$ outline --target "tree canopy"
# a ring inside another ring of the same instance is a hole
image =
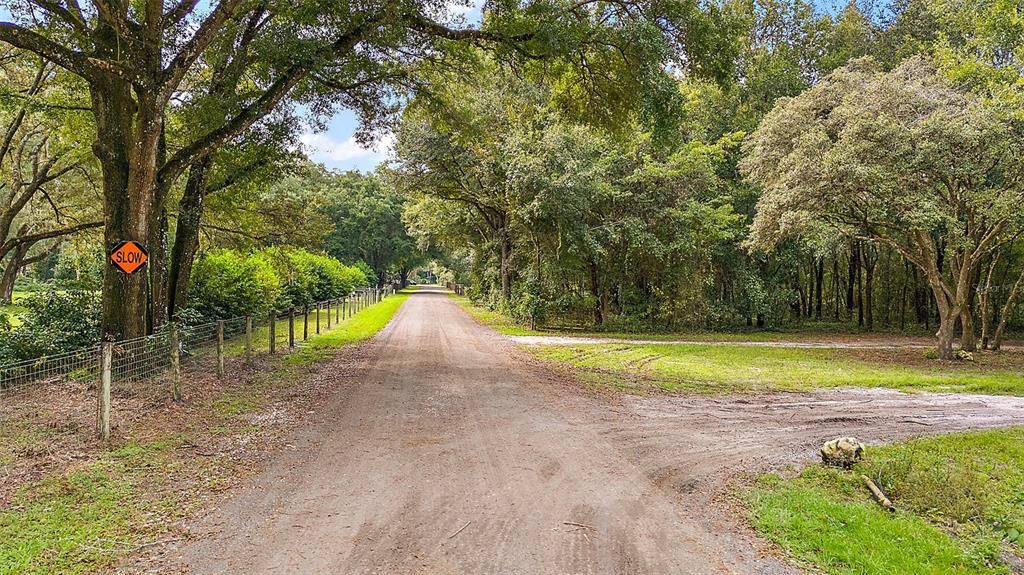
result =
[[[0,22],[0,144],[0,297],[28,279],[84,286],[101,275],[103,336],[114,339],[141,335],[196,311],[260,308],[270,282],[230,280],[244,269],[262,277],[270,253],[305,253],[294,264],[360,269],[371,281],[403,283],[416,271],[467,285],[470,296],[532,325],[623,330],[782,328],[810,323],[836,329],[940,332],[940,355],[949,358],[956,332],[963,348],[998,347],[1006,331],[1022,326],[1017,300],[1024,284],[1020,178],[1021,66],[1024,26],[1012,2],[905,0],[884,5],[853,2],[829,11],[804,0],[678,0],[486,2],[471,25],[445,2],[408,0],[343,3],[250,0],[113,2],[109,0],[3,0],[5,22]],[[373,173],[335,172],[308,161],[301,141],[343,109],[358,118],[357,142],[395,141],[388,160]],[[152,259],[142,273],[115,272],[103,255],[127,238],[147,245]],[[246,305],[214,297],[237,283]],[[288,297],[309,297],[302,287]]]

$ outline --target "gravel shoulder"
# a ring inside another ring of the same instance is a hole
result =
[[[851,434],[870,441],[1024,422],[1024,398],[902,393],[883,390],[836,390],[727,397],[597,395],[585,393],[569,374],[560,373],[517,349],[514,342],[476,323],[442,292],[427,289],[415,292],[356,365],[340,354],[336,366],[353,372],[333,396],[266,466],[218,507],[189,525],[193,538],[162,549],[157,572],[232,573],[472,573],[476,574],[665,573],[798,573],[751,535],[730,507],[724,486],[736,473],[807,461],[825,438]]]

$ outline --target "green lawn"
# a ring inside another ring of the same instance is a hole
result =
[[[912,391],[920,390],[1012,395],[1024,395],[1024,353],[1009,350],[998,354],[979,354],[976,362],[942,362],[925,359],[924,349],[859,350],[853,349],[808,349],[727,345],[683,344],[585,344],[581,345],[528,347],[530,352],[542,358],[564,363],[579,369],[586,380],[595,384],[642,390],[684,390],[714,393],[765,390],[802,390],[830,387],[881,387]]]
[[[26,312],[28,308],[18,305],[18,301],[31,294],[28,292],[15,291],[12,296],[12,305],[0,305],[0,316],[6,316],[8,320],[13,327],[19,326],[21,322],[18,316]]]
[[[1024,428],[1003,430],[966,433],[915,440],[888,446],[868,448],[864,460],[849,472],[813,464],[791,480],[770,473],[740,491],[752,523],[759,532],[815,572],[849,575],[1009,574],[1005,557],[1023,558],[1024,499]],[[897,513],[889,513],[876,504],[860,480],[861,473],[874,479],[897,507]]]

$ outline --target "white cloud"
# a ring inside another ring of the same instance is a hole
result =
[[[300,140],[303,150],[309,158],[330,168],[343,170],[356,169],[368,171],[373,169],[376,165],[385,161],[394,144],[395,137],[391,134],[386,134],[381,137],[368,148],[364,147],[351,135],[343,141],[336,140],[328,133],[307,133],[300,136]]]
[[[483,0],[449,0],[445,6],[447,12],[450,17],[459,17],[464,18],[466,23],[475,25],[480,23],[482,9],[484,2]]]

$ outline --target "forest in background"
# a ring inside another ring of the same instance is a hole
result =
[[[356,268],[372,283],[405,283],[413,270],[429,265],[438,278],[468,285],[471,297],[528,325],[623,331],[813,327],[817,329],[940,333],[940,357],[952,357],[954,338],[966,350],[995,346],[1023,323],[1016,301],[1023,275],[1020,62],[1024,21],[1015,3],[995,1],[904,0],[883,6],[853,2],[833,15],[799,0],[485,3],[481,26],[471,28],[441,5],[417,2],[324,5],[233,1],[208,6],[29,0],[6,0],[12,22],[0,22],[0,169],[0,295],[9,302],[16,288],[100,291],[97,332],[114,339],[151,332],[169,320],[217,309],[195,276],[212,256],[225,268],[254,269],[266,249],[306,249]],[[297,137],[341,108],[358,112],[363,141],[390,130],[397,136],[392,158],[374,174],[332,173],[307,161]],[[107,251],[124,238],[147,244],[152,258],[144,273],[125,276],[106,263]]]
[[[503,66],[482,55],[476,71],[414,101],[406,111],[398,135],[396,161],[384,176],[411,199],[405,218],[421,245],[446,247],[449,265],[473,298],[531,325],[598,327],[611,331],[759,328],[814,325],[827,329],[934,333],[943,327],[946,356],[956,336],[965,350],[999,346],[1006,330],[1022,325],[1015,302],[1023,273],[1020,86],[1022,15],[1013,3],[912,0],[881,8],[851,3],[833,17],[800,0],[725,4],[734,62],[730,77],[677,76],[674,94],[660,108],[625,117],[587,101],[587,83],[600,78],[599,67],[563,83],[537,83],[520,69]]]

